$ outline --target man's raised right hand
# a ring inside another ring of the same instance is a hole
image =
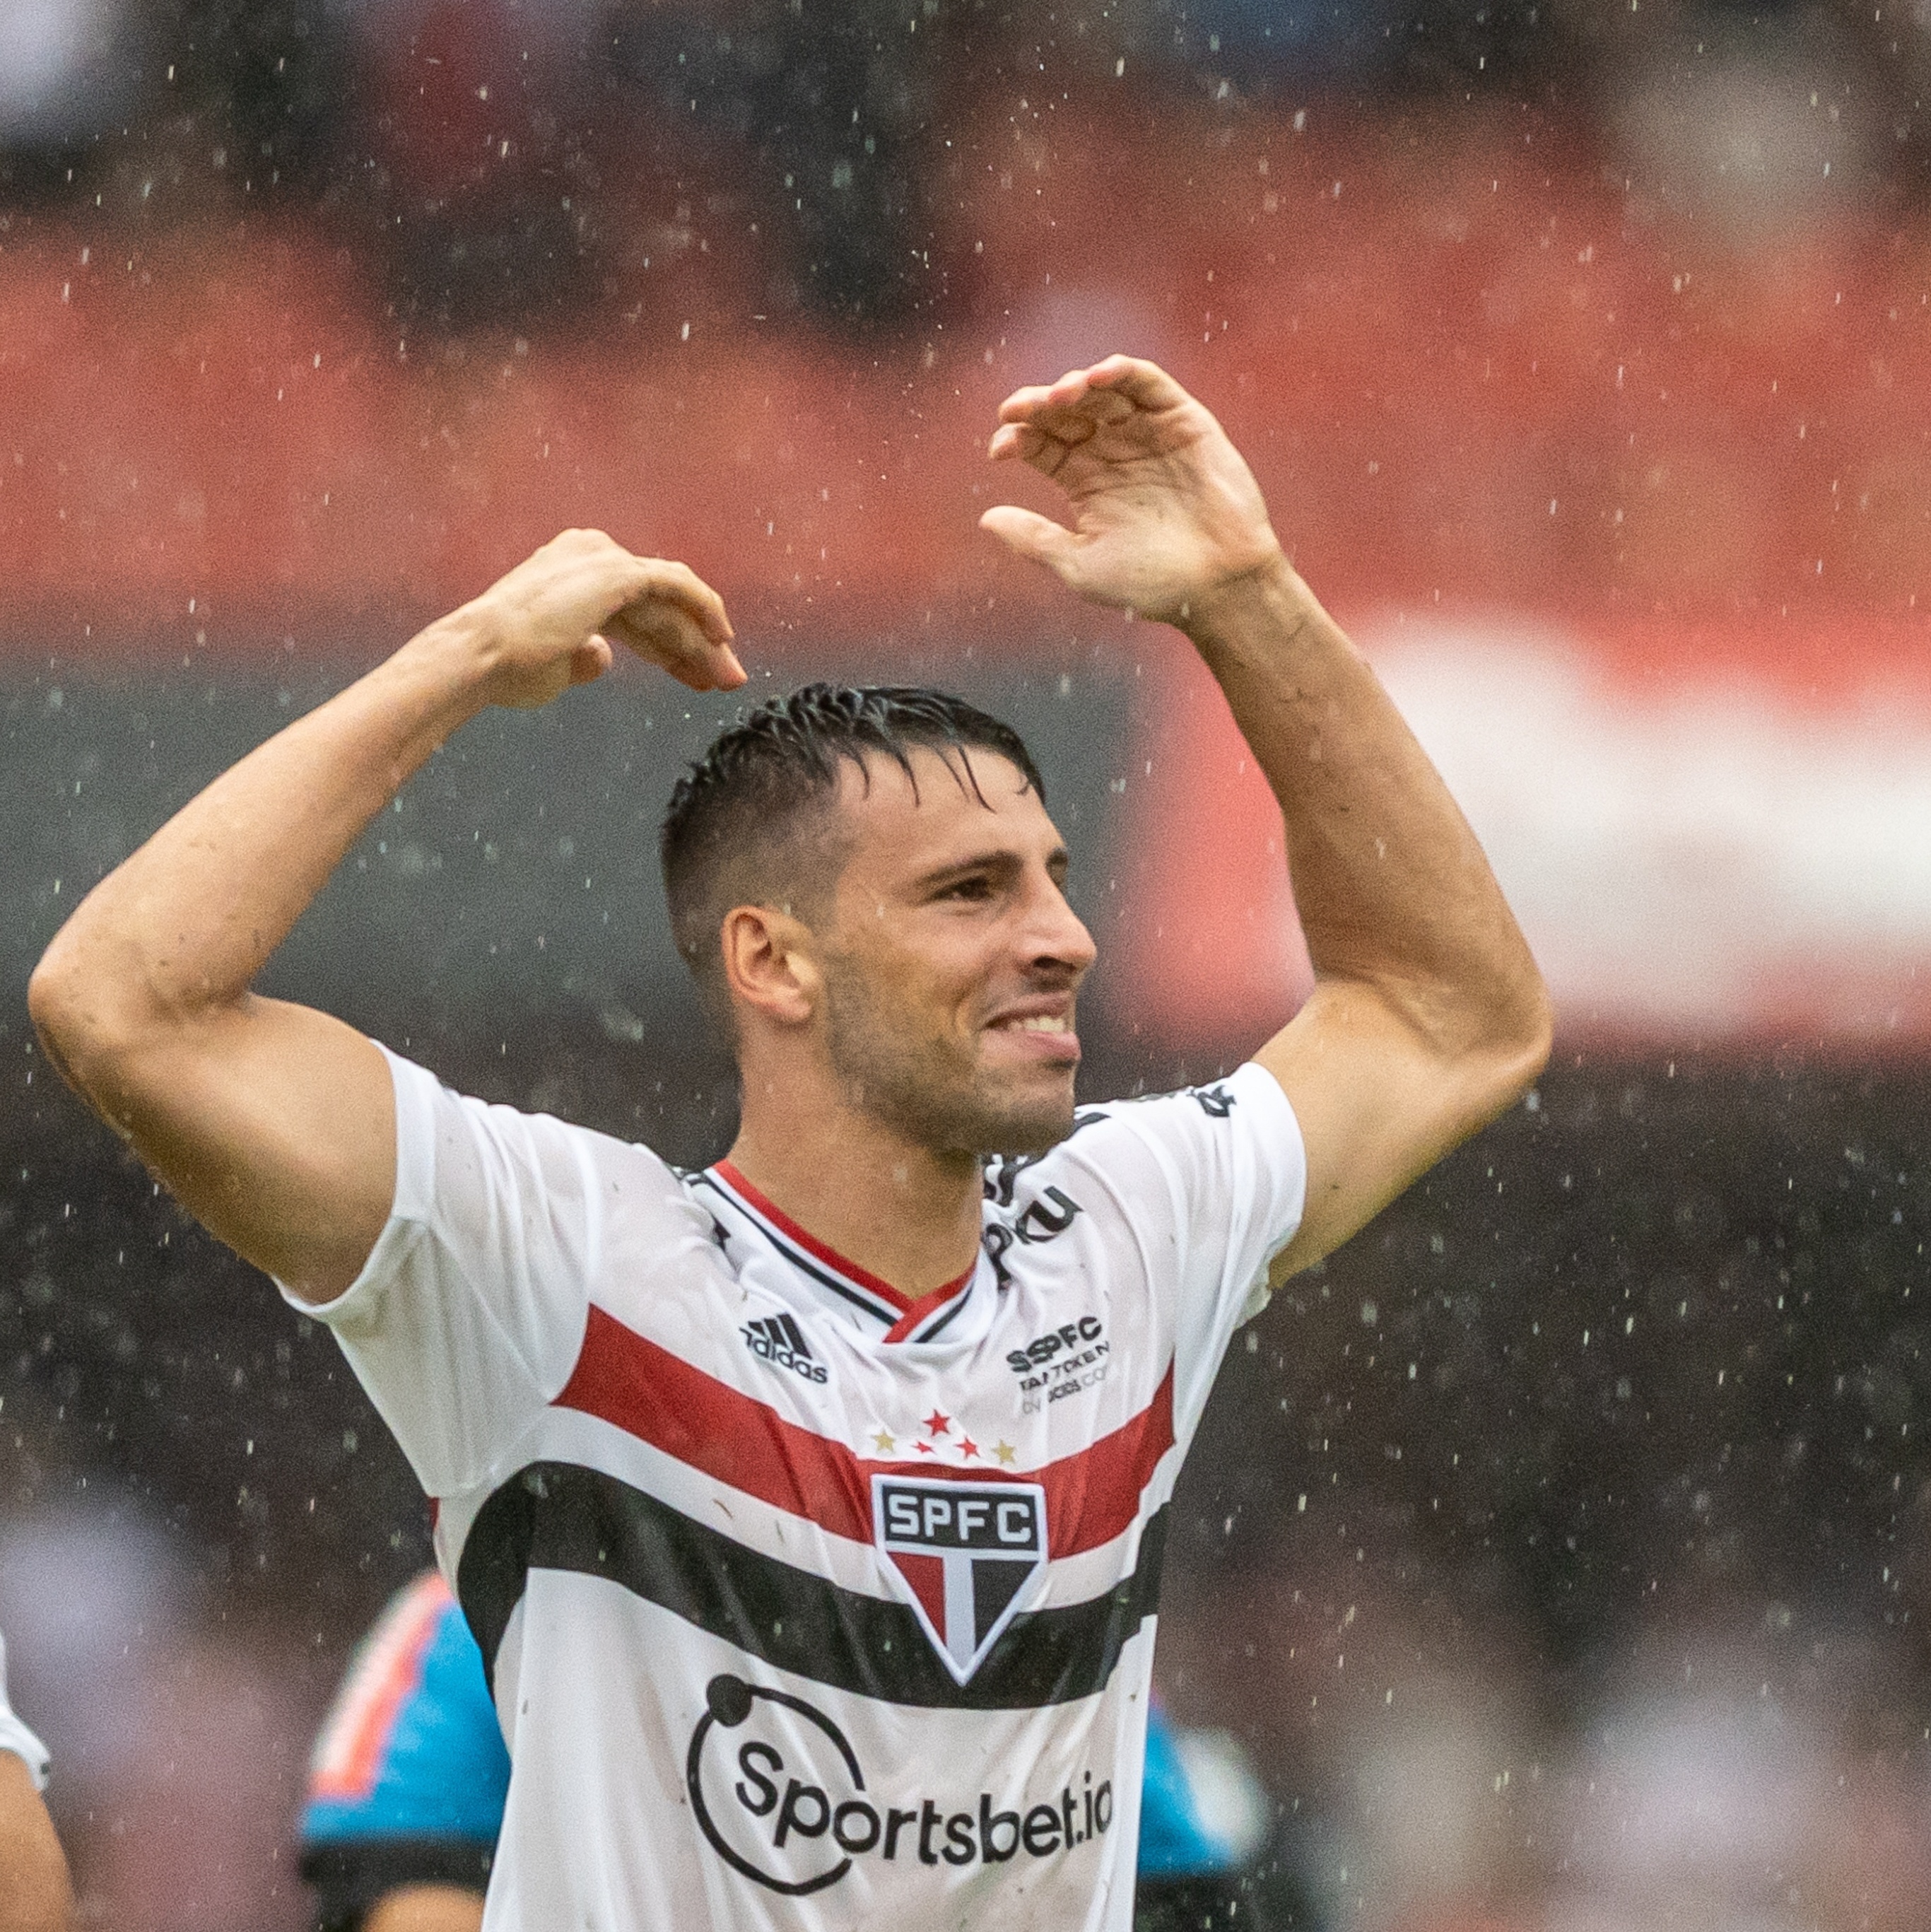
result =
[[[262,966],[361,833],[436,748],[484,704],[538,706],[604,671],[619,642],[699,691],[744,684],[721,600],[682,564],[634,556],[601,533],[573,530],[558,537],[462,609],[431,624],[379,668],[287,728],[213,782],[91,892],[49,948],[29,986],[29,1007],[52,1060],[205,1226],[309,1302],[325,1300],[352,1281],[386,1222],[395,1184],[395,1130],[390,1073],[374,1046],[337,1018],[251,991]]]
[[[728,690],[742,686],[747,677],[730,646],[733,634],[721,598],[683,563],[634,556],[600,531],[574,530],[564,532],[416,641],[424,646],[455,634],[466,638],[485,654],[484,694],[493,704],[518,708],[540,707],[573,686],[590,682],[608,669],[619,644],[694,690]]]

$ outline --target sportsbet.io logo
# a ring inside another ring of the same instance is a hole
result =
[[[1111,1780],[1094,1782],[1089,1772],[1047,1803],[1003,1802],[984,1790],[956,1803],[921,1794],[896,1802],[870,1785],[853,1747],[834,1720],[802,1698],[720,1673],[706,1688],[706,1711],[694,1730],[687,1755],[686,1780],[694,1814],[706,1843],[733,1870],[766,1889],[789,1896],[808,1896],[839,1883],[862,1858],[923,1867],[985,1867],[1055,1857],[1105,1834],[1113,1820]]]

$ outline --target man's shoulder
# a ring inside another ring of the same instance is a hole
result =
[[[400,1131],[407,1138],[434,1144],[440,1161],[453,1146],[493,1150],[488,1159],[515,1167],[535,1166],[547,1182],[560,1179],[573,1168],[621,1174],[655,1183],[662,1192],[682,1186],[687,1177],[645,1143],[609,1130],[536,1108],[464,1090],[448,1084],[436,1071],[383,1046],[394,1078]]]
[[[1039,1153],[991,1156],[985,1162],[985,1199],[997,1209],[1013,1208],[1026,1181],[1050,1182],[1056,1168],[1083,1165],[1103,1170],[1111,1162],[1126,1159],[1131,1148],[1185,1142],[1234,1118],[1245,1102],[1251,1103],[1251,1078],[1270,1079],[1264,1070],[1249,1065],[1208,1082],[1081,1106],[1075,1112],[1070,1132],[1053,1148]]]

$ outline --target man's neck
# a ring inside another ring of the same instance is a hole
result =
[[[981,1163],[971,1154],[937,1154],[849,1106],[811,1114],[809,1130],[798,1131],[799,1114],[786,1109],[754,1107],[748,1094],[742,1124],[728,1157],[751,1183],[814,1238],[914,1300],[955,1280],[973,1265],[979,1241],[982,1189]]]

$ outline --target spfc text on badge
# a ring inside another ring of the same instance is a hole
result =
[[[873,1495],[876,1544],[908,1598],[928,1636],[958,1683],[967,1682],[1046,1568],[1048,1542],[1045,1494],[1039,1485],[874,1476]]]

